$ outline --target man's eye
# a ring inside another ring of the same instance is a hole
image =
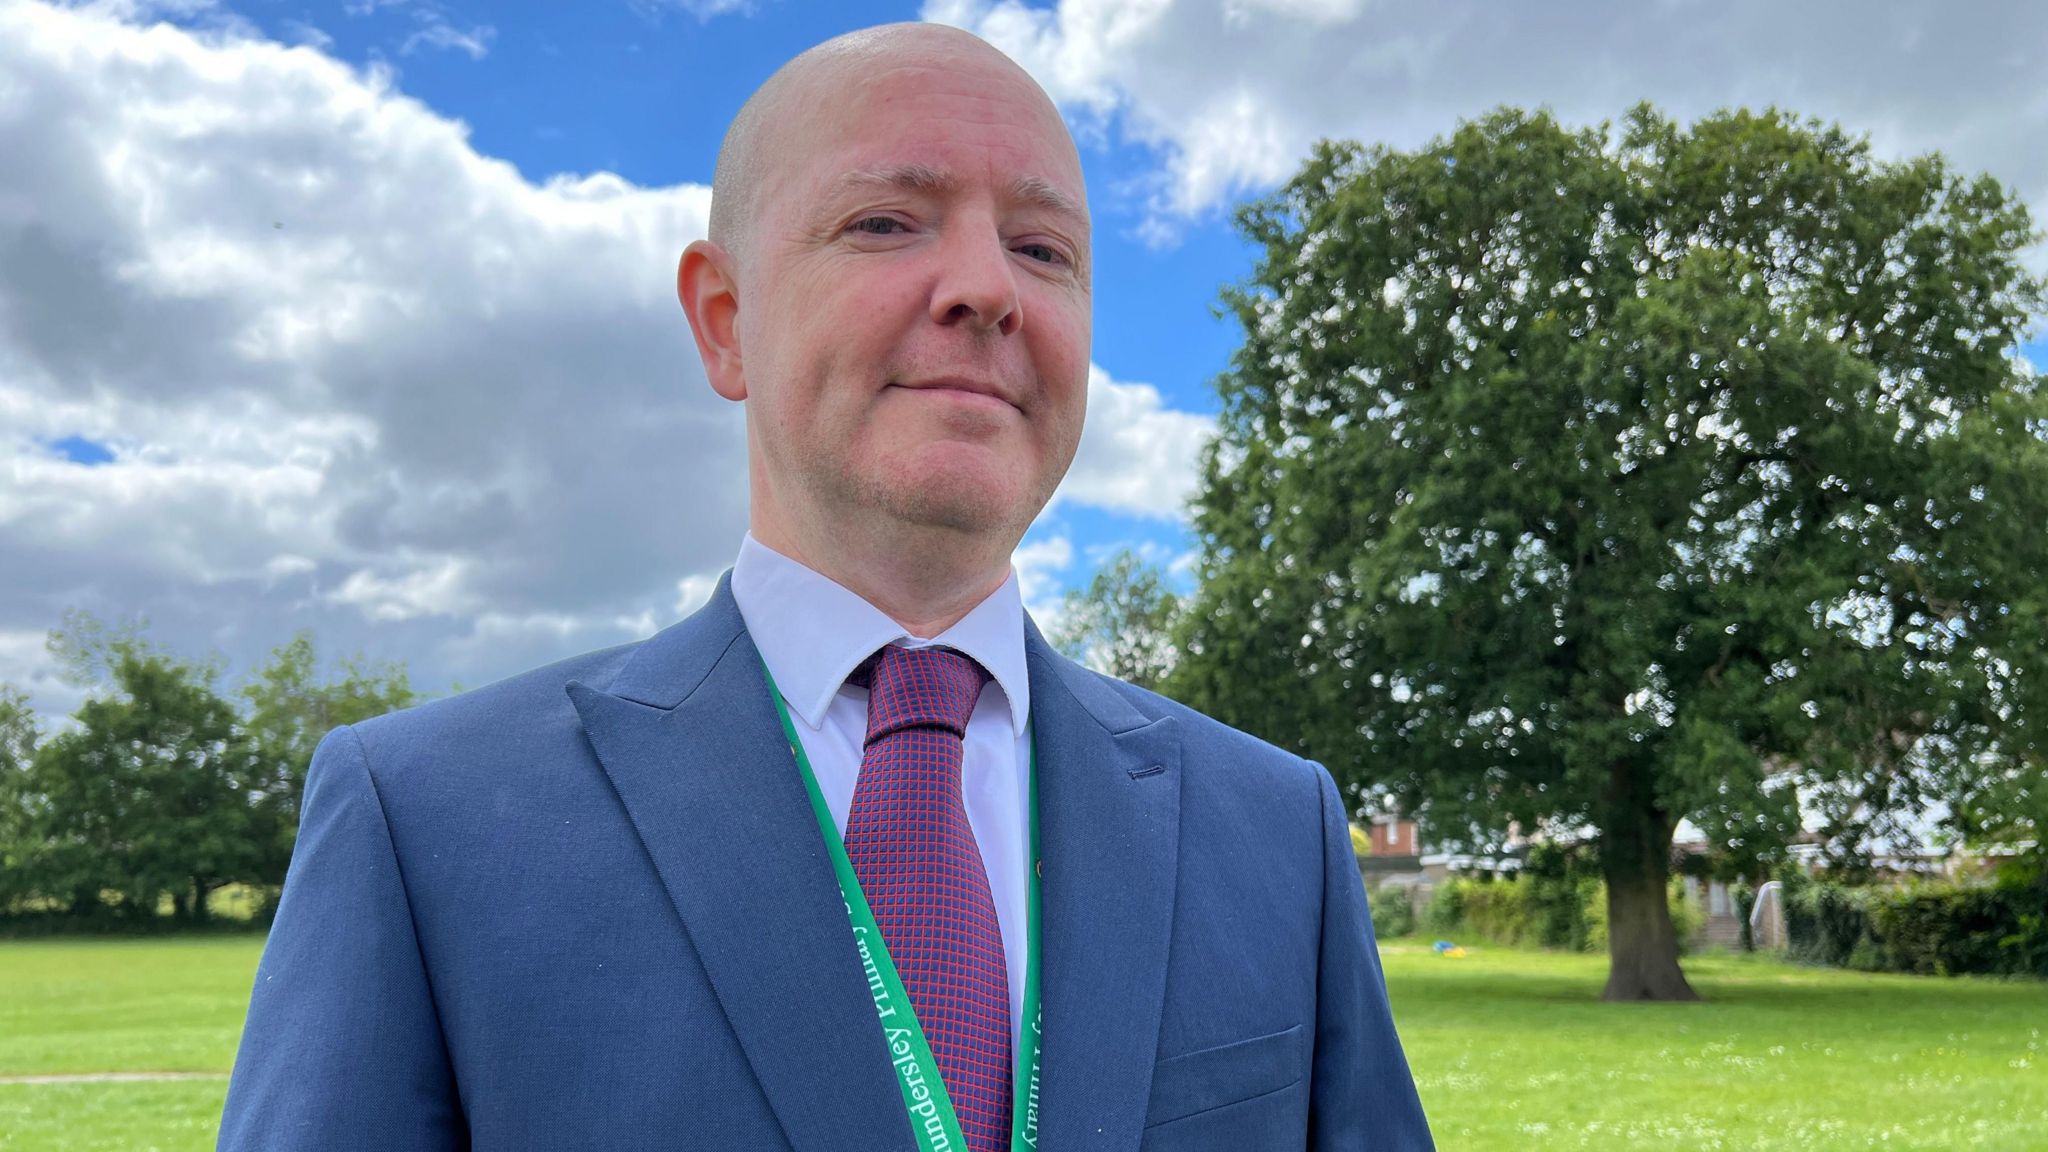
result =
[[[893,229],[903,228],[902,222],[892,217],[872,216],[858,220],[851,226],[852,230],[859,231],[874,235],[887,235]]]
[[[1048,263],[1059,263],[1064,261],[1064,257],[1059,250],[1051,246],[1043,244],[1027,244],[1020,247],[1016,250],[1035,260]]]

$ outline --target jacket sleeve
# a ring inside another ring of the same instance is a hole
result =
[[[1393,1023],[1345,808],[1328,770],[1312,761],[1321,791],[1324,876],[1316,1022],[1310,1088],[1309,1149],[1313,1152],[1427,1152],[1435,1147]]]
[[[452,1152],[469,1144],[424,965],[403,876],[362,742],[352,729],[342,726],[320,741],[308,773],[297,840],[274,923],[261,957],[217,1142],[220,1152],[362,1152]]]

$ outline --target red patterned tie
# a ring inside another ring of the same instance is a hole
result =
[[[942,648],[906,649],[891,644],[864,662],[849,679],[870,689],[865,749],[845,831],[845,847],[933,1054],[971,1152],[1002,1152],[1010,1137],[1012,1062],[1009,991],[1002,938],[987,877],[963,804],[961,774],[965,728],[990,674],[969,656]]]

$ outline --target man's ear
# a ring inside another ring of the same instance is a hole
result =
[[[746,387],[737,325],[739,309],[738,288],[735,263],[728,252],[710,240],[697,240],[688,245],[681,256],[677,276],[677,294],[692,329],[709,382],[717,393],[728,400],[739,401],[746,399]]]

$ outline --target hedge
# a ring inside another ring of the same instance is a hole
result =
[[[1412,900],[1412,890],[1406,886],[1386,885],[1371,894],[1369,904],[1370,915],[1376,939],[1385,939],[1410,935],[1415,931],[1417,925]]]
[[[2048,977],[2048,882],[2019,870],[1995,884],[1918,883],[1892,888],[1856,888],[1811,879],[1793,869],[1781,872],[1789,950],[1795,958],[1811,963],[1873,971],[1892,971],[1931,975],[1971,974]]]
[[[1604,951],[1608,945],[1605,883],[1578,875],[1568,884],[1555,883],[1525,872],[1511,879],[1454,878],[1437,887],[1424,917],[1424,926],[1432,935],[1477,937],[1499,945],[1541,947],[1571,951]],[[1697,902],[1685,897],[1681,882],[1674,878],[1670,891],[1670,909],[1682,950],[1704,924],[1704,912]]]

